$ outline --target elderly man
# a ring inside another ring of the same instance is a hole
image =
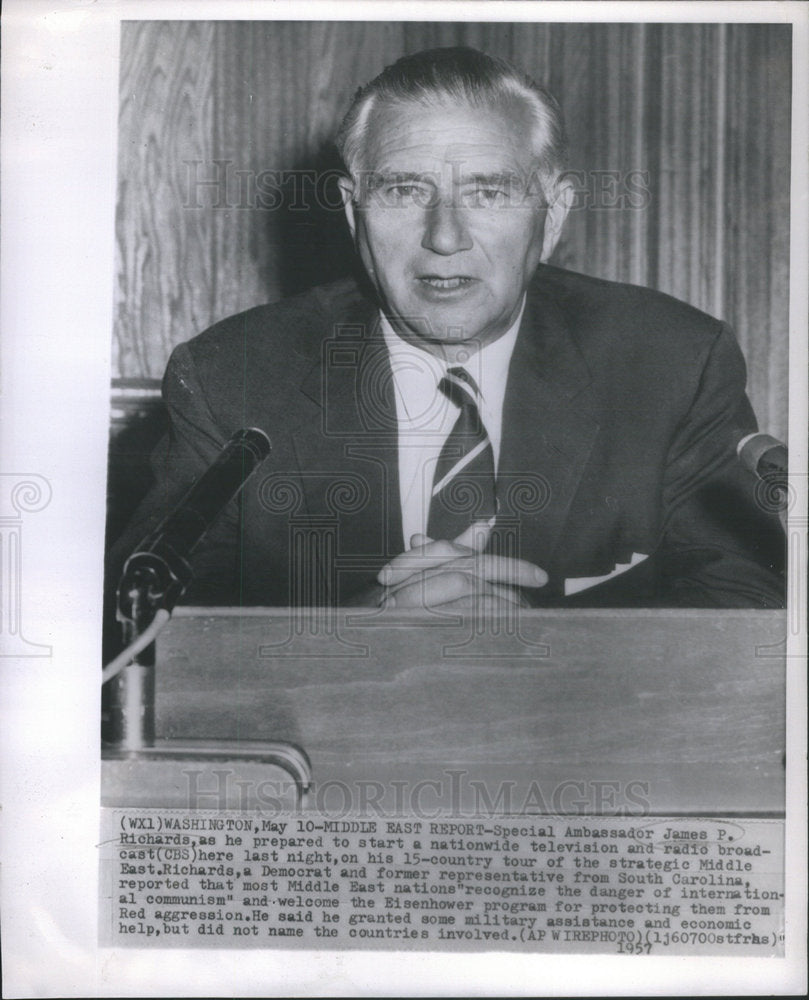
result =
[[[567,272],[545,265],[557,242],[573,195],[564,178],[564,131],[557,103],[543,89],[510,65],[470,49],[440,49],[403,58],[358,92],[337,137],[347,173],[341,184],[346,215],[368,282],[345,281],[227,319],[173,352],[163,390],[172,421],[170,434],[154,456],[156,485],[112,556],[113,583],[123,559],[198,477],[235,428],[262,428],[272,440],[273,453],[194,556],[195,577],[186,600],[222,604],[374,604],[457,608],[579,604],[777,607],[783,599],[777,530],[752,503],[752,483],[735,458],[734,445],[757,426],[744,389],[744,361],[727,325],[662,294]]]

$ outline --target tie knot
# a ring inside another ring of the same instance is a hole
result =
[[[479,391],[474,379],[464,368],[454,367],[447,370],[446,374],[439,384],[439,389],[456,405],[461,408],[471,406],[478,407]]]

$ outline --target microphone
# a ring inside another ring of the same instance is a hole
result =
[[[271,451],[271,442],[267,435],[257,427],[236,431],[223,448],[216,459],[175,508],[156,529],[142,540],[126,562],[118,588],[118,616],[129,621],[139,617],[146,608],[171,610],[186,589],[193,575],[187,559],[223,509],[235,497],[258,466]]]
[[[747,435],[739,441],[736,451],[741,463],[760,480],[779,489],[787,490],[788,450],[784,444],[768,434],[758,432]]]

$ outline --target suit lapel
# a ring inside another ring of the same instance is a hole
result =
[[[339,517],[338,557],[370,574],[403,549],[398,469],[398,432],[389,360],[374,304],[356,297],[334,312],[332,325],[323,328],[321,356],[312,358],[300,387],[309,417],[291,434],[304,498],[302,513],[312,519]],[[531,287],[510,367],[503,411],[503,432],[498,473],[498,495],[502,506],[497,528],[501,538],[516,527],[518,541],[503,548],[550,569],[567,515],[599,429],[597,401],[591,387],[591,373],[577,346],[556,289],[547,291],[539,280]]]
[[[510,367],[504,404],[502,445],[498,474],[498,495],[501,499],[501,522],[505,525],[511,517],[519,527],[518,555],[547,569],[553,565],[554,554],[572,500],[598,432],[597,409],[591,386],[591,373],[576,344],[560,302],[537,281],[531,288]]]
[[[301,427],[292,435],[302,484],[306,515],[312,518],[339,518],[338,562],[353,566],[360,578],[367,571],[370,576],[403,548],[398,470],[398,433],[388,354],[379,325],[376,308],[370,301],[355,299],[346,309],[337,311],[330,329],[324,331],[320,357],[312,363],[299,389],[314,405],[312,419],[320,425]]]

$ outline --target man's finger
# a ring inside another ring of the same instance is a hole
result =
[[[384,586],[391,586],[402,582],[414,574],[460,557],[471,555],[473,550],[448,540],[435,540],[401,553],[379,571],[377,581]]]
[[[474,522],[454,540],[434,540],[425,534],[416,533],[411,536],[409,550],[397,556],[377,574],[377,581],[384,586],[391,586],[402,582],[413,574],[467,554],[470,550],[480,552],[486,547],[491,531],[491,526],[486,522]]]
[[[506,614],[514,614],[516,608],[530,606],[524,602],[516,602],[513,592],[503,596],[488,593],[476,596],[468,596],[442,605],[440,610],[452,612],[452,611],[471,612],[488,617]]]
[[[458,571],[443,573],[425,574],[418,578],[410,580],[394,592],[389,592],[383,605],[388,608],[402,608],[407,607],[430,608],[438,607],[467,598],[474,600],[489,596],[496,597],[516,606],[521,606],[522,600],[519,592],[507,587],[491,584],[474,575]]]
[[[492,526],[489,522],[481,521],[471,523],[467,529],[454,539],[454,543],[461,546],[471,548],[475,551],[482,552],[488,543],[489,538],[491,534]]]
[[[421,569],[400,580],[395,580],[388,585],[390,590],[395,593],[400,588],[416,582],[415,577],[430,578],[445,573],[462,573],[486,582],[503,584],[512,587],[541,587],[547,583],[547,573],[536,565],[523,560],[491,555],[467,555]]]

